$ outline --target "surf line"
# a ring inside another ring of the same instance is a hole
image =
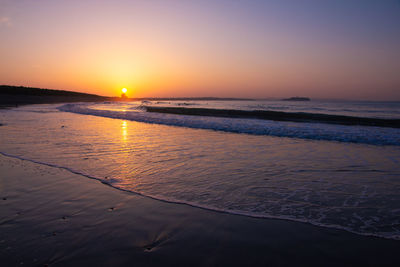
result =
[[[396,240],[400,240],[400,235],[390,236],[381,235],[373,233],[364,233],[355,231],[347,227],[342,226],[338,225],[328,224],[324,224],[305,219],[295,218],[287,216],[283,216],[263,214],[256,214],[248,212],[236,210],[229,210],[203,205],[188,201],[181,201],[173,199],[167,198],[161,198],[148,194],[150,195],[143,194],[139,192],[129,190],[115,186],[108,182],[100,178],[82,173],[74,170],[70,168],[53,164],[42,162],[35,160],[23,157],[10,154],[0,151],[0,154],[6,157],[17,159],[22,161],[26,161],[41,165],[64,170],[74,174],[89,178],[90,179],[96,180],[117,190],[138,195],[139,196],[162,202],[180,205],[184,205],[209,211],[232,215],[256,218],[261,219],[271,219],[291,221],[310,224],[315,226],[346,231],[357,235],[377,237],[387,239]]]

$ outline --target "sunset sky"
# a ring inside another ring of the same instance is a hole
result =
[[[121,88],[127,87],[129,97],[196,97],[201,96],[266,98],[273,97],[307,96],[314,98],[328,98],[382,100],[400,100],[400,1],[396,0],[238,0],[169,0],[151,1],[115,0],[111,1],[91,0],[0,0],[0,84],[19,85],[79,91],[110,96],[119,95]]]

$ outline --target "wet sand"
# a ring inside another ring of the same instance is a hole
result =
[[[249,266],[306,265],[332,266],[343,265],[387,265],[400,266],[400,241],[358,235],[339,230],[313,226],[308,224],[282,220],[253,218],[210,211],[184,205],[162,202],[115,189],[100,182],[62,170],[0,155],[0,266],[64,266]]]

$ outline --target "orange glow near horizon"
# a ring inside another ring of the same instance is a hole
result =
[[[385,14],[385,20],[370,19],[367,12],[360,12],[359,8],[374,9],[366,4],[353,10],[344,5],[334,9],[350,12],[346,18],[339,19],[329,14],[334,11],[317,1],[312,6],[322,13],[309,14],[309,10],[296,2],[271,4],[267,1],[246,1],[225,5],[220,1],[87,1],[26,1],[23,5],[16,1],[8,1],[0,11],[0,37],[0,84],[17,85],[84,92],[107,96],[120,96],[122,88],[132,88],[129,93],[135,97],[220,97],[279,98],[297,96],[316,98],[366,99],[373,100],[400,100],[400,77],[397,72],[400,67],[400,42],[395,25],[399,17],[392,5],[382,1],[380,14]]]

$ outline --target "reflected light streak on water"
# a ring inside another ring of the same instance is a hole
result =
[[[50,105],[38,106],[29,106],[14,110],[0,111],[0,121],[5,124],[0,130],[0,151],[17,156],[69,168],[78,172],[99,178],[114,186],[160,199],[180,202],[207,208],[260,217],[281,218],[308,222],[318,225],[340,228],[363,234],[372,234],[392,238],[400,238],[400,149],[395,146],[382,146],[249,135],[176,127],[60,112]]]

